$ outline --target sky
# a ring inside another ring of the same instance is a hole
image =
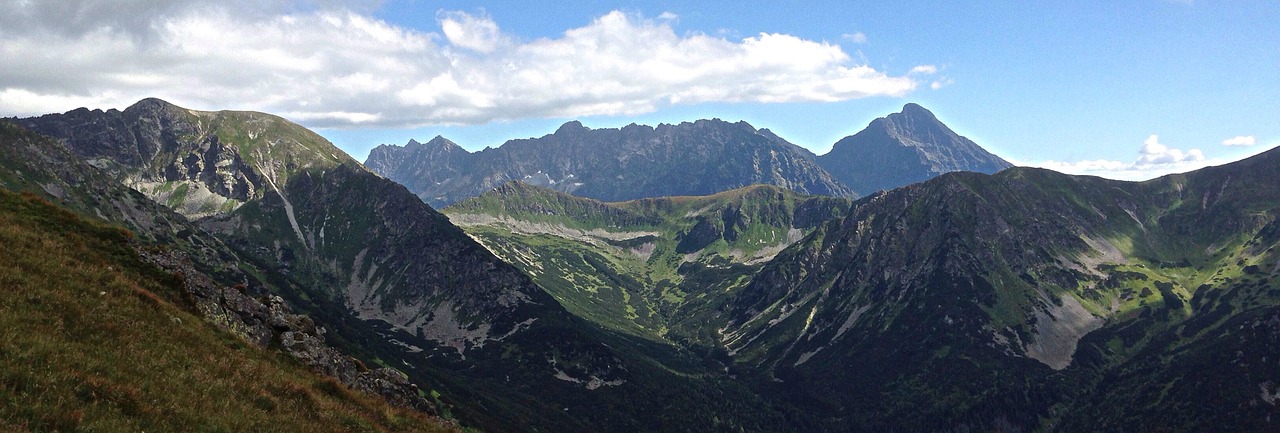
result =
[[[592,129],[708,119],[745,120],[821,155],[835,142],[912,101],[927,107],[954,130],[1015,164],[1133,181],[1238,160],[1280,144],[1280,1],[1182,0],[899,2],[602,1],[560,2],[538,1],[310,0],[0,0],[0,116],[31,116],[79,108],[122,109],[145,97],[157,97],[194,110],[257,110],[279,115],[315,130],[361,161],[375,145],[443,136],[470,150],[499,146],[507,140],[548,135],[566,121],[579,120]]]

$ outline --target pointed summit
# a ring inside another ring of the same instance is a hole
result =
[[[988,152],[969,139],[957,134],[944,124],[930,111],[915,103],[907,103],[900,112],[873,120],[862,132],[839,140],[829,153],[818,157],[818,163],[834,177],[860,194],[866,194],[924,181],[944,173],[956,171],[969,171],[993,173],[1013,165]]]
[[[933,113],[919,104],[913,103],[906,103],[900,113],[896,113],[896,115],[916,117],[937,120]]]
[[[426,147],[436,149],[442,149],[447,151],[462,150],[460,146],[443,136],[437,135],[425,144]]]

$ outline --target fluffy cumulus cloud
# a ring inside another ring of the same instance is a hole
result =
[[[1256,140],[1254,136],[1237,136],[1223,141],[1221,145],[1228,146],[1252,146],[1256,144]]]
[[[877,95],[904,95],[919,86],[911,76],[892,76],[855,61],[837,45],[769,32],[742,39],[676,32],[674,14],[651,19],[615,11],[555,37],[525,40],[505,32],[487,15],[442,11],[437,16],[437,26],[424,30],[401,27],[367,15],[377,2],[330,8],[331,1],[80,0],[62,1],[0,0],[0,53],[6,59],[22,59],[0,63],[0,116],[33,115],[81,107],[123,107],[143,97],[154,96],[197,109],[231,108],[270,111],[318,128],[360,125],[409,127],[436,124],[473,124],[505,119],[646,113],[668,105],[706,103],[776,103],[806,101],[838,101]]]
[[[1153,134],[1146,139],[1143,146],[1140,151],[1141,156],[1135,164],[1140,166],[1159,165],[1165,165],[1185,163],[1192,163],[1206,160],[1203,154],[1199,149],[1191,149],[1185,152],[1179,149],[1170,148],[1160,143],[1157,135]]]
[[[440,22],[443,33],[449,42],[455,46],[471,49],[485,53],[490,53],[496,50],[506,42],[496,23],[487,17],[479,17],[460,12],[443,12],[441,16]]]
[[[1127,162],[1107,160],[1091,160],[1067,162],[1059,161],[1046,161],[1038,163],[1027,164],[1070,174],[1091,175],[1122,180],[1145,180],[1168,174],[1190,171],[1205,167],[1227,163],[1228,160],[1206,158],[1202,151],[1198,149],[1180,150],[1160,143],[1158,135],[1153,134],[1144,141],[1138,152],[1139,156],[1135,162]]]

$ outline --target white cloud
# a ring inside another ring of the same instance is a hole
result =
[[[943,77],[930,83],[930,89],[937,90],[955,83],[955,81],[947,77]]]
[[[488,17],[479,17],[460,12],[443,12],[440,21],[442,30],[445,36],[451,44],[485,53],[490,53],[494,51],[501,45],[505,43],[505,39],[500,32],[497,24]]]
[[[909,73],[912,74],[922,74],[926,75],[933,74],[937,73],[938,69],[935,65],[919,65],[912,68]]]
[[[1186,172],[1210,166],[1225,164],[1231,161],[1220,159],[1209,159],[1198,149],[1182,150],[1169,147],[1159,142],[1158,135],[1153,134],[1146,139],[1139,151],[1139,158],[1133,163],[1109,160],[1057,161],[1047,161],[1025,164],[1070,174],[1091,175],[1120,180],[1147,180],[1168,174]]]
[[[283,114],[316,128],[363,125],[409,127],[436,124],[471,124],[508,119],[645,113],[670,105],[704,103],[765,103],[839,101],[878,95],[901,96],[920,85],[908,76],[891,76],[851,59],[838,45],[770,32],[738,39],[696,33],[676,34],[671,15],[652,20],[615,11],[556,37],[524,41],[504,33],[490,17],[459,12],[440,12],[435,33],[400,27],[351,10],[289,6],[290,2],[131,0],[132,9],[104,0],[29,3],[0,0],[6,15],[0,18],[0,56],[24,61],[0,64],[0,116],[44,114],[81,107],[121,108],[150,95],[196,109],[251,109]]]
[[[1185,152],[1181,150],[1170,148],[1158,142],[1158,135],[1153,134],[1146,139],[1143,146],[1140,151],[1141,156],[1135,164],[1140,166],[1151,165],[1163,165],[1203,161],[1205,158],[1202,152],[1198,149],[1191,149]]]
[[[1237,136],[1223,141],[1221,145],[1228,146],[1252,146],[1256,144],[1256,140],[1254,136]]]
[[[864,33],[860,32],[856,32],[851,34],[841,34],[842,39],[843,39],[856,44],[863,44],[868,42],[868,38]]]

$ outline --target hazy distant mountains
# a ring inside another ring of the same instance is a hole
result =
[[[576,122],[566,123],[554,133],[539,138],[512,140],[497,148],[472,153],[439,136],[425,144],[412,140],[404,146],[382,145],[372,150],[365,166],[404,185],[436,208],[484,193],[508,181],[517,180],[584,197],[610,201],[681,195],[706,195],[755,184],[770,184],[802,193],[842,197],[853,197],[921,181],[945,172],[965,170],[992,173],[1011,165],[951,131],[924,108],[909,103],[902,112],[872,122],[865,131],[840,141],[829,155],[818,156],[771,133],[743,122],[731,123],[716,119],[653,127],[632,124],[620,129],[589,129]]]

